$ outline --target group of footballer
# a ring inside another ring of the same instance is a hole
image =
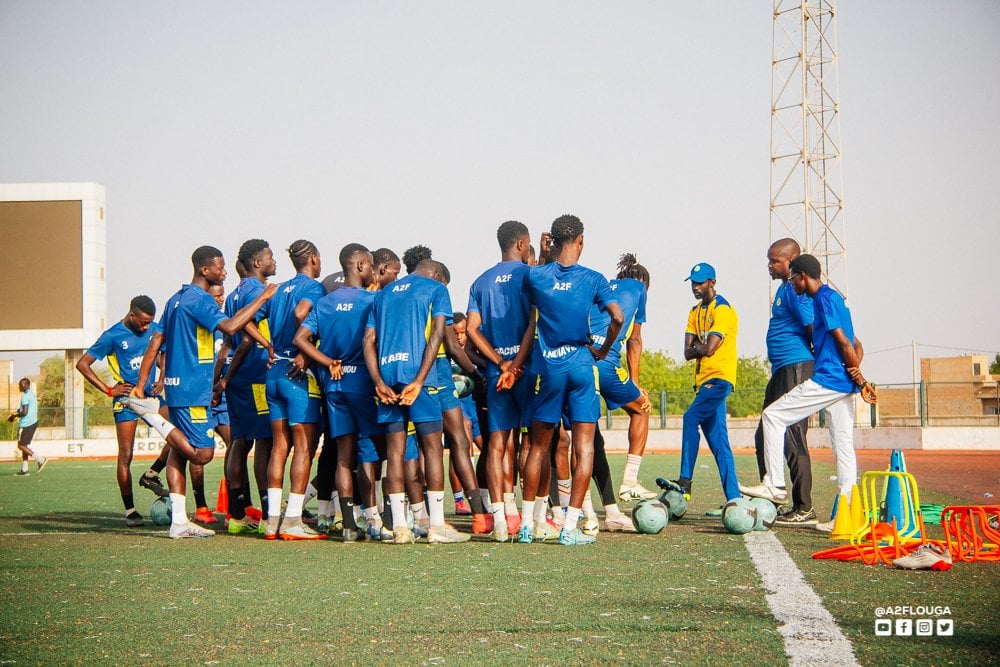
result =
[[[594,479],[605,511],[605,531],[635,530],[616,502],[656,497],[637,482],[648,429],[650,401],[638,382],[649,273],[631,254],[623,254],[613,281],[578,263],[584,246],[583,223],[574,215],[563,215],[542,236],[537,257],[526,225],[508,220],[496,230],[501,260],[472,282],[466,314],[454,312],[447,288],[451,272],[422,245],[402,253],[350,243],[339,250],[340,271],[321,280],[321,251],[311,241],[295,241],[287,251],[296,276],[279,285],[268,281],[277,272],[274,254],[266,241],[252,238],[241,245],[236,259],[240,285],[224,298],[225,262],[221,250],[203,245],[192,253],[193,278],[168,300],[157,322],[154,302],[143,295],[132,300],[129,312],[86,352],[77,367],[89,382],[112,397],[119,445],[118,480],[128,526],[144,524],[133,500],[130,466],[137,421],[142,419],[165,439],[164,451],[138,483],[170,499],[172,538],[209,537],[215,517],[206,507],[201,468],[214,457],[217,434],[224,439],[229,534],[260,533],[267,539],[318,540],[338,532],[346,543],[366,538],[401,544],[425,538],[432,543],[464,542],[471,538],[445,521],[445,448],[458,512],[472,513],[471,533],[524,543],[548,539],[569,546],[593,543],[600,526],[588,490]],[[616,495],[599,428],[601,397],[609,409],[623,408],[630,417],[628,462]],[[196,498],[195,522],[189,521],[185,500],[189,471]],[[251,449],[261,508],[253,508],[248,461]],[[106,384],[91,366],[106,357],[115,383]],[[318,500],[318,517],[303,509],[314,494]],[[519,511],[514,499],[518,482],[523,500]],[[473,440],[483,450],[474,465]],[[286,471],[290,487],[283,504]],[[166,489],[158,476],[166,469]]]

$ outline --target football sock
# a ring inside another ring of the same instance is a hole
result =
[[[134,512],[134,499],[132,493],[125,494],[123,493],[121,497],[126,510],[126,514],[128,514],[130,510]]]
[[[331,500],[318,500],[318,512],[319,516],[324,516],[329,517],[333,508]]]
[[[167,438],[170,432],[174,430],[175,426],[160,415],[156,413],[150,413],[152,414],[143,415],[142,419],[165,439]]]
[[[573,533],[577,528],[580,517],[582,512],[581,508],[567,507],[566,518],[562,529]]]
[[[304,503],[304,494],[289,493],[288,503],[286,507],[285,514],[285,519],[300,519],[302,514],[302,510]]]
[[[429,516],[427,510],[427,506],[425,502],[421,502],[410,505],[410,510],[412,513],[415,521],[423,523],[424,521],[428,520]]]
[[[269,503],[267,494],[265,493],[261,495],[261,506],[262,518],[265,520],[269,517]]]
[[[318,495],[318,491],[311,481],[307,486],[304,496],[303,505],[308,504],[314,498]]]
[[[586,493],[582,506],[582,511],[584,515],[588,520],[592,518],[596,519],[596,513],[594,509],[591,497],[591,492],[588,490]]]
[[[490,513],[492,514],[495,523],[506,522],[504,503],[500,502],[489,504]]]
[[[482,514],[486,513],[486,508],[488,505],[484,504],[482,497],[477,491],[470,496],[469,500],[472,512],[475,514]]]
[[[457,504],[465,499],[464,491],[461,490],[453,493],[454,502]]]
[[[150,476],[156,476],[165,468],[166,464],[166,460],[164,459],[162,460],[158,458],[151,466],[146,474]]]
[[[281,513],[282,488],[278,487],[272,488],[267,488],[267,503],[269,511],[268,517],[280,517]]]
[[[21,472],[27,472],[28,470],[28,464],[27,459],[23,459],[22,461],[21,468]]]
[[[503,493],[503,502],[505,510],[505,514],[512,516],[518,514],[514,493]]]
[[[490,494],[488,489],[480,487],[479,492],[480,498],[484,507],[489,507],[492,503]]]
[[[232,518],[239,520],[243,520],[246,515],[245,509],[247,505],[245,502],[247,495],[245,490],[240,487],[231,487],[229,494],[231,501],[229,504],[229,513]]]
[[[536,501],[532,501],[522,500],[521,519],[521,525],[533,528],[534,526],[534,510]]]
[[[343,522],[344,529],[357,529],[357,525],[355,515],[355,507],[353,497],[340,497],[339,500]]]
[[[445,525],[443,500],[444,498],[444,490],[439,491],[427,491],[428,503],[427,502],[430,521],[430,526],[435,527],[439,527]]]
[[[571,492],[571,480],[567,479],[565,480],[558,480],[558,488],[559,504],[561,507],[565,507],[569,505]]]
[[[534,526],[541,526],[545,524],[546,519],[547,499],[543,497],[544,498],[536,498],[534,510]]]
[[[404,504],[405,500],[405,493],[389,493],[389,504],[392,516],[391,518],[393,530],[407,528],[405,508]]]
[[[172,525],[183,525],[189,522],[186,513],[186,497],[181,494],[170,493],[169,496],[171,504],[171,521]]]
[[[207,501],[204,484],[193,486],[193,491],[196,503],[196,507],[200,508],[203,507],[207,507]]]
[[[606,520],[613,519],[626,519],[625,515],[621,512],[617,504],[605,505],[604,508],[606,515]]]
[[[628,454],[623,479],[626,484],[630,483],[634,484],[638,482],[637,477],[642,458],[642,456],[638,455]]]

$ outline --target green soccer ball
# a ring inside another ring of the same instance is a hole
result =
[[[722,514],[722,522],[727,531],[734,534],[743,534],[753,531],[756,524],[757,518],[757,510],[747,498],[738,498],[727,502],[723,507]]]
[[[166,526],[171,524],[172,516],[171,500],[162,497],[158,497],[153,501],[150,512],[151,519],[155,525]]]
[[[770,529],[773,525],[777,515],[777,510],[774,504],[765,498],[750,498],[750,502],[757,511],[757,517],[754,530],[759,531],[765,531]]]
[[[656,534],[662,531],[667,525],[669,520],[668,509],[664,504],[654,499],[641,501],[632,512],[632,521],[635,528],[639,533],[648,534]]]
[[[678,520],[684,516],[688,508],[688,502],[680,491],[666,491],[660,495],[658,501],[668,508],[669,516],[670,520]]]

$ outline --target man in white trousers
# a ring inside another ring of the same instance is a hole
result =
[[[813,255],[803,254],[790,263],[790,282],[796,294],[805,294],[813,300],[814,311],[813,334],[815,364],[813,377],[800,384],[765,409],[762,415],[766,472],[762,484],[751,487],[739,486],[743,494],[782,503],[787,499],[784,474],[784,438],[787,427],[825,409],[836,463],[839,492],[849,498],[857,477],[857,464],[853,444],[855,408],[854,394],[860,391],[867,402],[875,402],[874,391],[862,375],[860,367],[863,350],[854,333],[850,312],[840,294],[821,281],[821,265]],[[830,530],[831,523],[817,525],[818,530]]]

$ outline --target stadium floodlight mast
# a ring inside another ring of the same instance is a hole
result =
[[[773,26],[770,191],[770,242],[785,237],[795,238],[805,252],[815,255],[820,261],[828,283],[847,299],[847,247],[842,180],[842,150],[840,136],[835,22],[836,4],[834,0],[774,0]]]

